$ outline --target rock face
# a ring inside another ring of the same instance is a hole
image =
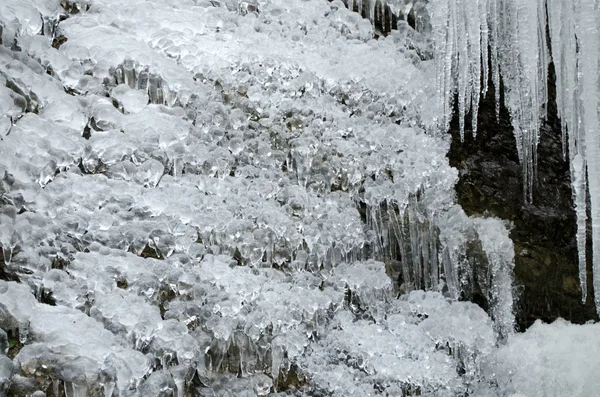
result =
[[[515,248],[515,282],[520,293],[517,320],[519,328],[523,330],[528,327],[538,318],[548,322],[560,317],[576,323],[581,323],[598,318],[591,298],[585,305],[581,301],[581,291],[579,287],[576,239],[576,218],[573,204],[568,161],[563,161],[560,121],[557,116],[554,66],[550,65],[549,78],[549,102],[547,118],[542,128],[538,150],[538,164],[533,203],[528,203],[524,200],[522,174],[509,114],[501,99],[500,115],[497,119],[492,83],[486,97],[482,99],[478,119],[478,135],[473,139],[468,124],[464,142],[460,143],[458,116],[456,111],[450,129],[452,144],[448,155],[451,165],[459,169],[460,179],[456,187],[458,200],[468,215],[487,214],[508,220],[514,224],[511,235]],[[588,282],[588,296],[592,296],[591,286]],[[591,262],[587,270],[591,276]]]

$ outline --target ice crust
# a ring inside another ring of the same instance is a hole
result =
[[[407,395],[456,396],[474,391],[500,397],[508,389],[495,387],[489,376],[490,360],[500,355],[496,343],[513,344],[512,249],[506,226],[497,220],[468,218],[454,201],[453,187],[458,175],[447,163],[448,140],[431,133],[437,126],[434,83],[426,11],[421,4],[388,1],[396,14],[424,13],[417,32],[402,22],[387,37],[373,40],[373,25],[350,10],[356,5],[379,11],[376,2],[306,1],[113,1],[7,0],[0,5],[0,241],[6,271],[20,281],[0,282],[0,326],[20,349],[0,354],[0,376],[17,394],[34,395],[63,388],[66,396],[242,396],[325,395],[332,396]],[[491,282],[482,286],[493,305],[492,318],[475,305],[458,301],[472,271],[465,254],[467,242],[478,239],[489,260]]]

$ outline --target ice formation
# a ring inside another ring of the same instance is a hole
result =
[[[530,202],[533,198],[533,184],[535,179],[537,148],[539,132],[547,101],[547,71],[549,55],[546,39],[546,8],[544,0],[525,1],[517,0],[479,0],[472,2],[457,0],[445,0],[431,3],[429,7],[435,45],[436,71],[440,102],[441,126],[447,130],[454,108],[455,96],[457,100],[461,137],[464,136],[466,114],[471,113],[471,129],[475,135],[477,131],[477,117],[480,97],[488,92],[488,83],[492,81],[495,92],[498,112],[500,100],[500,75],[504,86],[504,101],[510,113],[518,152],[523,171],[523,189],[525,197]]]
[[[6,0],[0,6],[0,245],[2,252],[0,292],[0,377],[16,395],[58,395],[61,387],[68,396],[190,395],[213,396],[321,395],[336,396],[397,395],[453,396],[479,392],[497,396],[505,394],[488,376],[499,343],[513,344],[512,248],[506,226],[496,219],[470,219],[453,200],[457,172],[447,164],[448,141],[430,133],[438,124],[432,98],[436,98],[427,11],[422,4],[402,1],[286,1],[188,0],[114,1]],[[482,287],[492,306],[491,317],[474,304],[458,301],[473,277],[467,244],[476,240],[490,263]],[[470,88],[461,87],[464,106],[476,100]],[[475,67],[462,71],[475,86]]]
[[[596,2],[590,1],[581,1],[567,4],[557,1],[548,1],[549,26],[551,39],[552,57],[556,70],[557,94],[557,102],[563,129],[563,134],[568,136],[568,143],[563,139],[565,149],[569,154],[573,187],[573,194],[576,205],[578,221],[578,231],[577,235],[579,251],[580,277],[584,302],[586,299],[586,252],[585,248],[587,211],[591,216],[592,233],[593,285],[595,293],[594,301],[600,313],[600,125],[599,106],[600,88],[598,78],[600,55],[597,43],[600,39],[600,11]],[[589,209],[585,199],[589,191]]]
[[[465,127],[464,116],[470,111],[473,117],[472,126],[475,134],[479,96],[488,93],[488,80],[494,84],[497,107],[500,103],[500,74],[503,82],[504,101],[510,113],[523,173],[524,193],[527,200],[533,200],[533,185],[535,180],[537,148],[540,126],[545,114],[548,98],[547,82],[549,65],[552,61],[556,72],[557,106],[562,125],[564,153],[570,163],[573,194],[577,215],[577,239],[579,254],[581,288],[585,302],[587,291],[586,258],[586,210],[591,214],[593,250],[595,302],[600,312],[600,142],[599,134],[600,122],[598,99],[600,95],[598,80],[600,27],[600,11],[596,2],[592,0],[569,2],[554,0],[523,1],[519,0],[479,0],[474,7],[460,1],[448,0],[429,4],[435,44],[436,67],[441,104],[442,126],[447,127],[452,113],[455,94],[458,100],[461,135]],[[586,203],[589,195],[589,209]]]

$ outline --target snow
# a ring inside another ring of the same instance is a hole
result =
[[[600,382],[596,375],[599,365],[597,358],[600,351],[600,342],[598,338],[599,324],[574,325],[562,320],[558,320],[552,324],[544,324],[538,321],[525,333],[516,335],[495,353],[489,364],[501,388],[514,395],[536,396],[540,395],[552,397],[569,395],[576,396],[592,395],[597,392]]]
[[[449,107],[455,66],[460,73],[459,94],[462,119],[479,98],[480,67],[488,64],[478,57],[488,46],[478,38],[479,30],[497,32],[498,24],[486,25],[484,2],[460,17],[459,43],[445,41],[444,63],[427,55],[442,42],[430,43],[429,11],[420,3],[391,1],[387,4],[398,16],[417,15],[417,32],[401,20],[389,36],[373,40],[373,25],[336,1],[113,1],[8,0],[0,5],[0,177],[0,240],[6,271],[19,277],[19,282],[0,281],[0,324],[10,340],[21,343],[11,359],[0,353],[0,376],[23,396],[63,388],[68,396],[182,395],[331,395],[348,396],[416,394],[448,397],[477,391],[490,396],[524,393],[538,381],[494,385],[490,377],[520,363],[512,350],[524,336],[548,341],[576,331],[570,326],[550,325],[546,334],[514,335],[512,280],[513,252],[506,225],[495,219],[468,218],[455,201],[453,188],[458,176],[445,157],[450,143],[436,132],[442,114],[434,103],[439,88],[433,76],[443,68],[444,106]],[[465,261],[468,242],[478,241],[489,261],[491,317],[474,304],[458,301],[472,265]],[[517,68],[528,90],[543,96],[531,64],[519,59]],[[383,4],[367,1],[348,4],[365,10],[372,21]],[[431,11],[434,36],[444,25],[444,14]],[[527,62],[536,61],[538,47],[530,46]],[[537,139],[532,131],[523,147],[528,151]],[[532,16],[537,5],[526,8],[518,20]],[[527,101],[524,115],[543,99]],[[497,82],[498,63],[492,63],[491,74]],[[552,366],[539,370],[551,377]],[[583,166],[577,162],[581,184]],[[454,10],[458,3],[442,3]]]

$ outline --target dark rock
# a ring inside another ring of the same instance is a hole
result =
[[[576,243],[576,216],[572,199],[570,172],[568,161],[563,160],[560,121],[557,116],[554,66],[550,65],[549,78],[549,99],[547,119],[541,128],[538,155],[537,175],[533,192],[533,203],[527,203],[524,199],[522,174],[509,114],[503,102],[497,119],[493,84],[481,103],[478,118],[478,134],[474,140],[468,120],[464,143],[460,143],[458,116],[457,110],[450,126],[452,144],[449,153],[450,164],[459,170],[460,179],[456,187],[458,200],[468,215],[491,215],[511,221],[514,225],[510,235],[515,247],[515,282],[521,293],[517,309],[517,321],[519,329],[524,330],[537,319],[549,322],[561,317],[578,324],[598,318],[592,300],[582,303],[578,277],[578,259]],[[588,282],[588,297],[593,296],[592,286]]]
[[[56,49],[59,49],[62,45],[68,41],[68,40],[64,35],[60,35],[56,37],[55,37],[52,42],[52,47]]]
[[[6,253],[1,245],[0,247],[0,280],[20,282],[19,277],[15,273],[14,268],[9,268],[7,263],[5,261],[5,256],[14,257],[18,253],[18,249],[13,249],[10,254]]]

